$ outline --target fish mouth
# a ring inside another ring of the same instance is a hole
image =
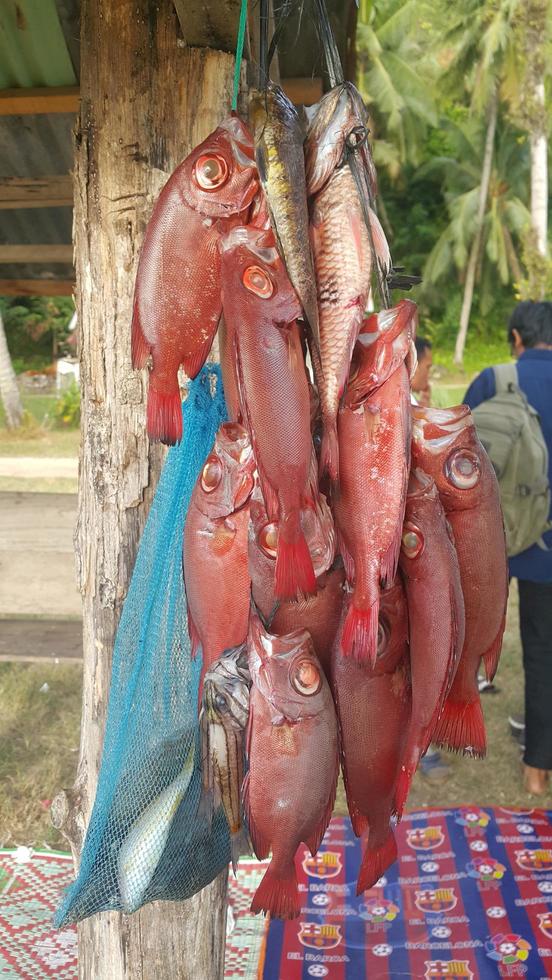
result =
[[[475,427],[469,406],[461,405],[448,409],[424,408],[420,406],[412,406],[412,440],[431,453],[438,454],[453,442],[461,431]]]
[[[411,470],[408,487],[408,499],[418,499],[425,496],[437,496],[437,490],[433,478],[427,474],[424,470],[419,467]]]

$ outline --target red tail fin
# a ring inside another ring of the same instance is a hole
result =
[[[349,606],[343,627],[341,642],[341,649],[344,656],[350,656],[360,661],[369,660],[374,666],[377,654],[378,632],[379,601],[375,601],[368,609],[358,608],[354,603],[354,598]]]
[[[446,746],[454,751],[479,757],[484,757],[486,753],[486,733],[480,697],[478,696],[470,703],[460,703],[449,700],[445,702],[443,712],[437,724],[433,737],[433,741],[440,745]]]
[[[321,447],[319,474],[321,478],[327,471],[332,482],[336,484],[339,474],[339,452],[337,426],[335,419],[325,419]]]
[[[502,648],[504,630],[505,628],[505,616],[497,636],[493,643],[484,654],[482,659],[484,664],[487,681],[492,682],[497,670]]]
[[[137,306],[135,303],[133,314],[131,329],[131,356],[132,366],[135,370],[139,370],[145,367],[151,351],[150,347],[144,336],[141,328],[139,315]]]
[[[182,439],[182,402],[178,391],[173,394],[161,393],[150,384],[147,407],[147,429],[149,437],[152,441],[160,441],[167,445],[173,445]]]
[[[389,834],[382,845],[371,849],[369,841],[362,862],[357,882],[357,895],[371,888],[397,858],[397,845],[393,831],[390,829]]]
[[[278,541],[275,571],[275,596],[280,599],[290,599],[295,598],[298,592],[309,594],[316,592],[316,580],[311,555],[299,521],[299,513],[295,515],[289,520],[282,520]]]
[[[300,904],[297,880],[293,863],[287,868],[283,878],[274,868],[274,860],[272,860],[253,898],[250,909],[253,913],[268,912],[274,917],[284,919],[294,919],[300,914]]]

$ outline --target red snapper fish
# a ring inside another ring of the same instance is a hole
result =
[[[344,599],[344,589],[345,575],[344,570],[340,565],[317,579],[317,592],[313,595],[281,603],[268,625],[273,634],[281,636],[302,628],[310,634],[316,654],[328,679],[330,678],[331,655],[341,618]]]
[[[204,675],[225,650],[241,645],[247,637],[250,602],[250,580],[247,556],[247,541],[249,518],[249,499],[254,486],[255,463],[249,438],[245,429],[236,423],[224,423],[218,431],[213,449],[207,458],[192,494],[184,531],[183,563],[190,635],[193,657],[201,649],[203,657],[200,694]]]
[[[258,858],[264,860],[272,850],[272,860],[252,901],[251,910],[256,913],[263,911],[280,918],[295,918],[301,910],[294,857],[300,844],[305,843],[313,856],[317,853],[331,816],[335,799],[339,763],[337,722],[331,692],[313,649],[309,634],[304,629],[282,637],[272,636],[264,630],[258,617],[252,617],[248,642],[249,667],[252,681],[247,749],[249,768],[244,784],[243,802],[253,847]]]
[[[452,684],[462,650],[465,632],[465,615],[458,560],[451,532],[434,482],[421,469],[414,469],[411,474],[408,492],[400,558],[400,566],[404,578],[407,599],[410,635],[410,653],[412,688],[412,712],[396,798],[397,812],[402,812],[412,779],[420,759],[430,744],[446,697]]]
[[[354,408],[359,406],[371,392],[382,385],[405,362],[411,378],[417,364],[412,365],[413,354],[417,325],[417,305],[409,300],[401,300],[395,307],[381,310],[364,319],[354,351],[345,399],[346,404]]]
[[[140,255],[135,289],[132,328],[132,362],[135,369],[144,368],[151,354],[152,367],[149,379],[147,430],[151,439],[173,444],[182,438],[181,401],[177,374],[181,364],[189,378],[195,378],[209,354],[221,312],[219,242],[220,234],[238,220],[243,220],[259,186],[251,137],[245,125],[235,116],[225,121],[188,155],[172,175],[160,194],[147,227]]]
[[[381,594],[377,660],[373,667],[366,663],[361,664],[341,655],[339,640],[335,645],[332,660],[332,685],[340,726],[342,767],[349,811],[355,835],[360,836],[368,829],[368,841],[357,881],[357,894],[371,888],[397,857],[397,847],[391,823],[396,790],[411,710],[411,694],[408,673],[408,620],[404,589],[398,579],[396,584]]]
[[[356,409],[344,406],[339,413],[340,487],[334,503],[334,512],[342,543],[342,550],[349,583],[354,584],[352,597],[344,624],[341,638],[343,653],[357,658],[376,661],[380,585],[394,582],[400,548],[410,459],[411,423],[409,378],[406,366],[402,365]]]
[[[313,502],[317,488],[308,485],[312,452],[309,391],[297,319],[301,313],[301,308],[270,234],[253,229],[238,228],[228,234],[221,245],[222,285],[223,308],[226,324],[233,337],[240,402],[245,425],[249,429],[257,463],[263,496],[270,521],[278,521],[275,591],[278,598],[292,598],[299,592],[308,593],[315,591],[316,583],[312,560],[301,524],[301,509]]]
[[[309,128],[306,147],[308,193],[313,196],[311,210],[311,237],[316,276],[319,314],[321,377],[319,381],[323,434],[320,463],[321,474],[327,470],[334,482],[339,478],[339,448],[337,430],[337,418],[339,402],[345,388],[354,346],[361,328],[370,289],[372,266],[371,246],[354,177],[347,163],[338,167],[346,152],[347,139],[358,125],[358,110],[350,91],[352,87],[346,85],[339,87],[322,100]],[[373,210],[370,215],[371,235],[381,266],[387,270],[392,266],[385,235]]]
[[[415,462],[434,479],[455,538],[465,605],[466,630],[462,655],[456,676],[437,727],[435,739],[456,750],[470,749],[472,754],[484,755],[486,747],[485,731],[477,680],[479,666],[483,659],[488,678],[492,680],[497,668],[505,625],[508,590],[508,566],[498,484],[493,467],[478,438],[471,413],[466,405],[443,410],[413,407],[413,434],[412,451]]]

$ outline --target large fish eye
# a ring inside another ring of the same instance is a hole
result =
[[[204,465],[201,476],[201,486],[204,492],[209,493],[213,492],[220,484],[222,477],[222,465],[217,455],[213,453],[207,459]]]
[[[270,298],[274,291],[274,286],[271,279],[265,271],[258,266],[251,266],[246,268],[243,274],[242,281],[245,287],[250,291],[261,298],[266,299]]]
[[[310,660],[304,660],[292,668],[291,681],[292,685],[298,693],[307,696],[312,696],[316,694],[320,691],[322,684],[322,680],[320,672],[315,664]]]
[[[407,558],[413,559],[421,555],[424,549],[424,539],[422,533],[414,524],[406,523],[403,528],[402,541],[402,550]]]
[[[215,190],[222,186],[228,180],[229,172],[227,164],[223,157],[214,154],[204,155],[199,157],[194,166],[193,171],[194,178],[199,187],[204,190]]]
[[[479,461],[475,453],[465,449],[461,449],[452,452],[446,461],[445,466],[445,474],[448,480],[458,489],[471,489],[478,483],[481,475],[481,469]]]
[[[268,523],[262,527],[258,534],[258,542],[261,549],[266,556],[272,559],[277,558],[278,532],[278,527],[276,523]]]

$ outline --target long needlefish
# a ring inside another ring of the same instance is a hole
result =
[[[203,808],[210,818],[217,807],[222,805],[230,829],[233,867],[235,872],[240,854],[249,852],[249,842],[243,823],[240,796],[244,774],[245,734],[249,712],[249,693],[250,683],[246,647],[243,645],[224,653],[205,675],[200,726],[202,741],[202,756]]]

